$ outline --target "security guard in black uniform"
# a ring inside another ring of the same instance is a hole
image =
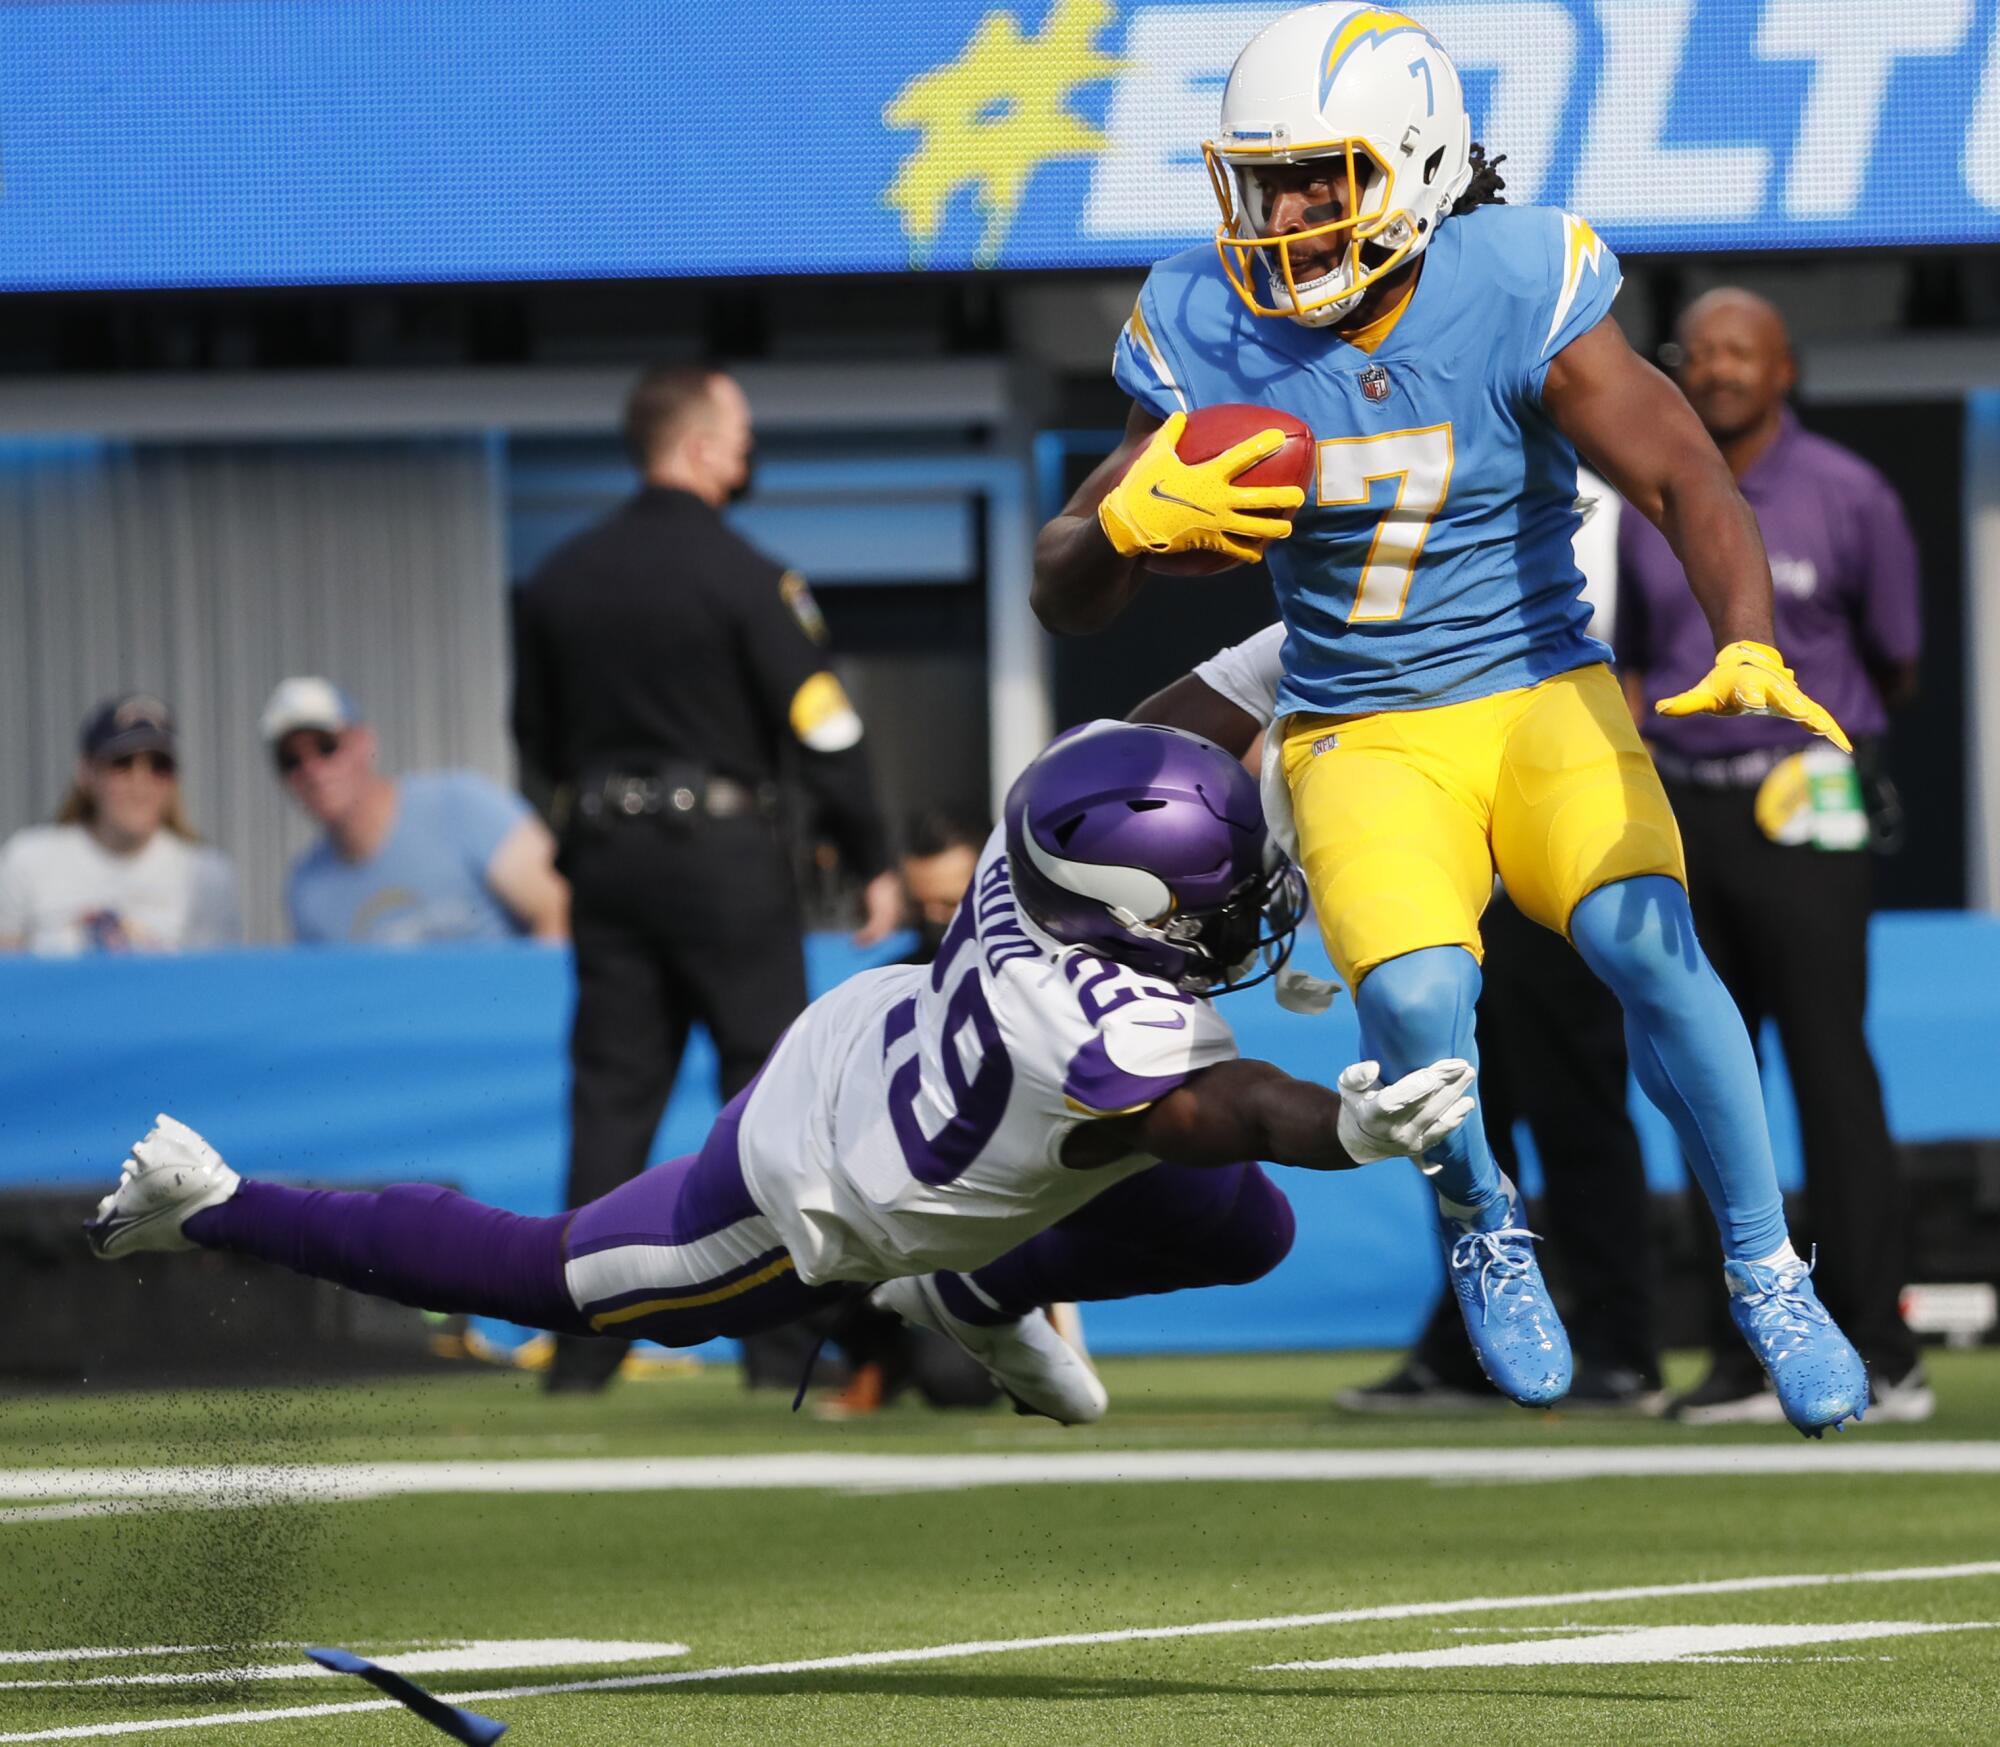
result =
[[[900,922],[901,898],[861,746],[862,724],[828,665],[823,623],[805,585],[730,532],[719,512],[748,482],[752,423],[742,388],[721,372],[681,368],[650,372],[629,397],[624,430],[644,488],[614,514],[561,547],[517,593],[514,729],[525,772],[555,785],[563,839],[558,865],[570,881],[578,995],[572,1033],[570,1207],[603,1194],[644,1168],[693,1020],[706,1024],[719,1052],[722,1096],[741,1092],[806,1001],[799,899],[778,812],[781,773],[804,785],[848,868],[866,880],[861,945],[883,938]],[[625,1343],[573,1337],[558,1343],[551,1388],[599,1388],[614,1373]]]

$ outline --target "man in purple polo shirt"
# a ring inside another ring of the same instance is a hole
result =
[[[1668,791],[1684,838],[1694,916],[1707,952],[1756,1036],[1765,1017],[1775,1021],[1796,1092],[1808,1181],[1809,1231],[1824,1241],[1827,1263],[1816,1284],[1869,1366],[1874,1419],[1922,1420],[1934,1409],[1914,1341],[1897,1310],[1905,1259],[1905,1205],[1876,1071],[1863,1031],[1873,877],[1867,797],[1891,706],[1913,692],[1920,639],[1916,552],[1901,505],[1884,477],[1856,455],[1803,430],[1786,403],[1796,374],[1784,320],[1767,301],[1739,289],[1718,289],[1692,304],[1679,325],[1681,387],[1727,460],[1759,522],[1773,573],[1778,638],[1803,687],[1847,729],[1858,749],[1852,759],[1797,725],[1771,717],[1660,716],[1654,706],[1700,681],[1713,662],[1713,638],[1670,546],[1643,516],[1622,517],[1615,644],[1628,696]],[[1693,1423],[1780,1418],[1776,1395],[1728,1327],[1719,1296],[1710,1376],[1668,1410]]]

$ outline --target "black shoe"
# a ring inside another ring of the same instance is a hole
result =
[[[837,1389],[849,1382],[850,1368],[838,1355],[826,1353],[831,1317],[824,1311],[810,1313],[796,1321],[739,1338],[743,1384],[750,1390],[767,1389],[795,1394],[803,1382],[810,1387]]]
[[[630,1345],[626,1340],[560,1334],[555,1341],[555,1350],[543,1380],[545,1392],[552,1394],[595,1394],[605,1390],[616,1374]]]
[[[1762,1371],[1733,1362],[1715,1362],[1701,1384],[1668,1402],[1665,1416],[1688,1425],[1747,1424],[1785,1424],[1785,1416],[1779,1398]]]
[[[1573,1382],[1569,1394],[1556,1404],[1558,1411],[1621,1412],[1653,1417],[1659,1416],[1667,1401],[1658,1374],[1635,1368],[1580,1358],[1575,1363]]]
[[[1376,1383],[1342,1390],[1334,1396],[1334,1406],[1349,1412],[1368,1414],[1426,1414],[1484,1412],[1512,1405],[1492,1387],[1482,1382],[1476,1389],[1447,1382],[1417,1359],[1407,1360],[1394,1374]]]
[[[552,1366],[543,1376],[543,1391],[548,1394],[596,1394],[605,1392],[611,1380],[610,1376],[595,1376],[573,1372],[562,1372]]]

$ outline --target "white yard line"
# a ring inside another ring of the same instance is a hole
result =
[[[1830,1447],[1794,1439],[1739,1445],[1666,1444],[1532,1448],[1149,1450],[928,1455],[766,1454],[702,1457],[410,1461],[187,1467],[0,1468],[0,1500],[35,1501],[32,1509],[77,1500],[99,1510],[122,1500],[245,1506],[442,1494],[570,1494],[716,1490],[948,1491],[993,1486],[1153,1483],[1433,1481],[1450,1483],[1563,1481],[1616,1478],[1786,1477],[1820,1475],[2000,1474],[2000,1441],[1891,1441],[1860,1438]]]
[[[1991,1621],[1933,1622],[1877,1620],[1815,1624],[1677,1625],[1553,1638],[1533,1637],[1517,1642],[1461,1644],[1445,1647],[1263,1665],[1269,1671],[1432,1669],[1574,1665],[1606,1666],[1667,1663],[1688,1660],[1719,1662],[1735,1660],[1736,1651],[1995,1629]]]
[[[85,1647],[33,1650],[0,1650],[0,1665],[79,1662],[97,1660],[171,1657],[213,1653],[220,1646],[208,1645],[152,1645],[124,1647]]]
[[[655,1661],[688,1654],[688,1646],[683,1643],[555,1639],[547,1640],[475,1640],[434,1648],[371,1656],[379,1665],[413,1677],[447,1673],[512,1671]],[[285,1646],[293,1653],[290,1661],[216,1670],[160,1671],[80,1677],[68,1676],[0,1680],[0,1691],[120,1687],[151,1687],[343,1678],[300,1655],[297,1646]]]
[[[0,1508],[0,1526],[28,1523],[72,1520],[134,1514],[155,1508],[154,1502],[143,1498],[87,1499]]]
[[[2000,1560],[1962,1564],[1834,1573],[1791,1574],[1535,1594],[1408,1603],[1310,1613],[1010,1639],[972,1641],[755,1664],[646,1673],[553,1684],[442,1692],[438,1695],[460,1705],[566,1695],[999,1656],[1036,1650],[1265,1633],[1329,1626],[1559,1606],[1569,1607],[1636,1600],[1823,1588],[1862,1584],[1924,1583],[2000,1575]],[[97,1739],[156,1731],[226,1726],[399,1708],[390,1701],[363,1701],[84,1725],[0,1735],[0,1743]]]
[[[386,1710],[399,1710],[404,1708],[390,1700],[365,1701],[214,1714],[199,1716],[64,1727],[48,1730],[0,1735],[0,1742],[29,1742],[96,1739],[169,1730],[232,1725]]]

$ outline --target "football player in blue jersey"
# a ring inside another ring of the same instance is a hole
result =
[[[1115,376],[1135,402],[1124,441],[1039,536],[1034,604],[1050,630],[1088,633],[1117,616],[1157,555],[1195,551],[1269,562],[1288,636],[1266,781],[1288,800],[1329,954],[1355,993],[1365,1053],[1392,1076],[1444,1057],[1472,1058],[1482,913],[1496,872],[1522,911],[1566,936],[1623,1003],[1634,1070],[1676,1131],[1723,1230],[1733,1314],[1797,1428],[1813,1436],[1861,1413],[1868,1396],[1862,1361],[1822,1308],[1785,1227],[1756,1064],[1745,1026],[1694,937],[1677,826],[1581,602],[1573,554],[1579,452],[1663,532],[1681,560],[1719,646],[1712,673],[1662,711],[1780,714],[1846,745],[1838,724],[1799,690],[1773,643],[1771,578],[1756,523],[1718,452],[1678,390],[1632,352],[1608,313],[1620,281],[1616,259],[1581,217],[1499,203],[1500,178],[1472,137],[1458,72],[1437,39],[1407,16],[1343,1],[1290,12],[1251,41],[1229,74],[1217,138],[1203,147],[1223,216],[1214,241],[1155,266],[1116,348]],[[1471,1121],[1431,1155],[1444,1250],[1473,1344],[1495,1385],[1527,1405],[1560,1399],[1572,1374],[1566,1338],[1515,1305],[1546,1302],[1515,1192]],[[1175,453],[1187,412],[1224,402],[1266,405],[1303,418],[1319,442],[1314,492],[1235,482],[1281,443],[1275,429],[1199,464]]]

